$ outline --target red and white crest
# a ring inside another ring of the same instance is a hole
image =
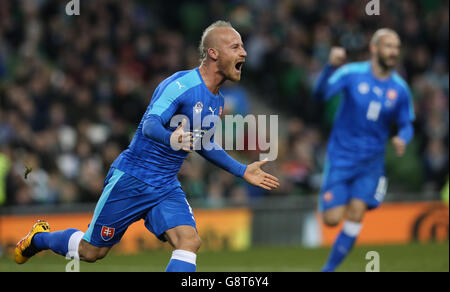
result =
[[[108,227],[106,226],[102,226],[101,233],[101,237],[104,241],[108,241],[112,239],[114,235],[115,231],[115,228]]]
[[[334,197],[332,192],[330,191],[326,191],[328,192],[325,192],[323,196],[323,200],[328,203],[329,202],[333,200],[333,196]]]
[[[396,99],[398,95],[397,91],[393,89],[389,89],[387,92],[387,95],[388,99],[393,100],[395,100]]]

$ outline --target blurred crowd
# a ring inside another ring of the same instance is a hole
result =
[[[241,32],[248,55],[241,84],[226,84],[222,92],[225,97],[225,114],[248,114],[253,112],[255,103],[265,105],[267,114],[278,114],[280,121],[278,159],[264,168],[281,179],[282,187],[271,194],[249,185],[212,165],[195,154],[189,155],[179,174],[184,189],[190,199],[198,199],[207,206],[218,207],[227,203],[243,204],[264,196],[283,196],[291,194],[316,194],[320,186],[326,143],[336,103],[318,104],[311,100],[310,93],[315,80],[326,62],[330,48],[335,45],[346,47],[350,61],[369,59],[367,46],[373,32],[380,27],[391,27],[398,31],[402,39],[402,61],[398,71],[409,83],[413,93],[416,113],[414,149],[411,157],[417,161],[422,180],[416,192],[437,192],[445,183],[448,176],[449,83],[448,66],[448,0],[381,0],[380,16],[365,15],[366,0],[311,0],[157,1],[81,0],[80,15],[68,16],[65,12],[66,0],[0,0],[0,205],[52,204],[97,201],[102,191],[104,178],[111,163],[128,145],[157,85],[176,71],[190,69],[199,66],[198,44],[203,29],[218,18],[228,20]],[[236,151],[229,153],[242,162],[251,162],[258,159],[258,151]]]

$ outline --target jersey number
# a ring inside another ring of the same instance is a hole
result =
[[[367,119],[373,121],[377,121],[380,113],[381,109],[382,106],[380,102],[372,101],[371,101],[369,105],[368,110],[366,115]]]

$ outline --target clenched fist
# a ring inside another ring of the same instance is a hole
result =
[[[343,65],[346,59],[346,50],[342,47],[332,47],[329,56],[329,64],[335,67],[339,67],[339,66]]]

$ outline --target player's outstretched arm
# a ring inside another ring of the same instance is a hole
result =
[[[223,150],[222,147],[212,140],[208,147],[211,149],[207,150],[202,145],[202,149],[195,151],[200,155],[212,163],[218,166],[228,172],[238,177],[243,177],[246,170],[247,166],[239,162],[234,159]]]
[[[323,70],[319,76],[314,86],[312,94],[313,99],[320,101],[321,100],[325,100],[327,95],[328,85],[328,81],[335,71],[345,63],[346,57],[346,52],[344,48],[340,47],[333,47],[330,52],[329,57],[328,63]]]
[[[183,150],[187,152],[192,152],[194,139],[193,138],[192,132],[185,132],[184,128],[186,124],[186,120],[183,120],[176,130],[172,132],[165,129],[161,121],[161,118],[155,115],[151,115],[144,123],[143,128],[143,133],[145,137],[152,139],[160,143],[170,146],[175,150]]]
[[[214,142],[212,142],[215,147],[210,150],[202,149],[196,152],[209,161],[227,171],[239,177],[241,177],[249,183],[256,186],[263,188],[267,190],[271,190],[279,187],[279,182],[277,178],[263,171],[261,168],[268,160],[259,161],[246,165],[240,163],[227,154],[223,149]]]
[[[208,150],[204,149],[199,150],[196,152],[209,161],[236,176],[241,177],[249,183],[256,186],[263,188],[267,190],[271,190],[279,187],[279,182],[277,178],[263,171],[261,168],[268,160],[259,161],[246,165],[240,163],[227,154],[215,141],[211,141],[212,144],[210,145],[212,149]]]
[[[271,190],[275,189],[279,187],[279,181],[276,177],[269,174],[265,172],[260,168],[267,163],[267,159],[266,159],[262,161],[257,161],[253,163],[248,165],[243,177],[247,182],[253,185],[263,188],[267,190]]]

